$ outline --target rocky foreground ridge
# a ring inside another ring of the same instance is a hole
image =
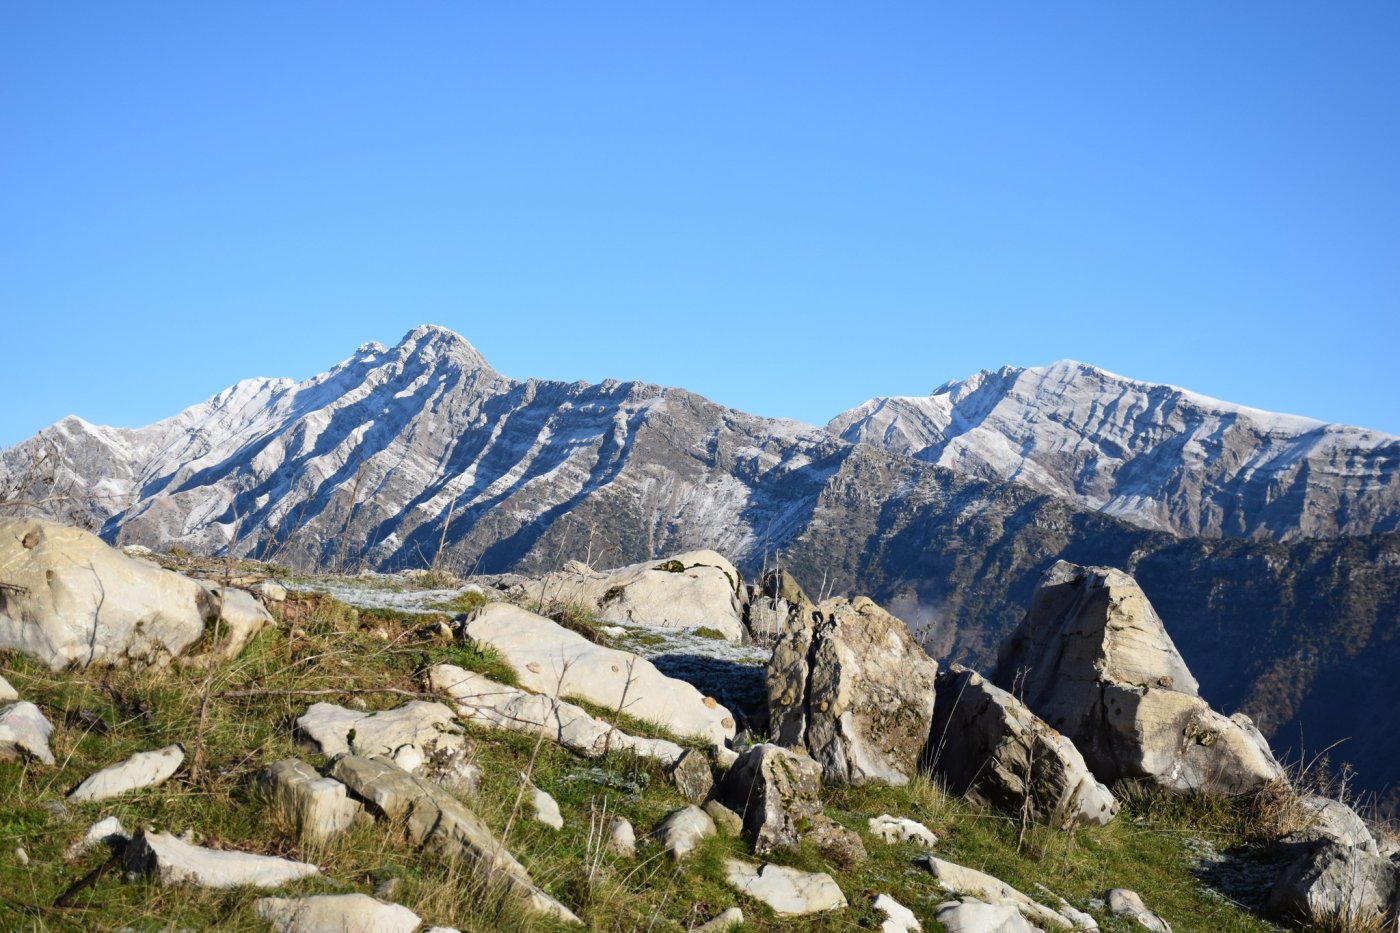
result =
[[[846,929],[985,931],[1270,929],[1273,922],[1310,929],[1368,930],[1396,924],[1400,901],[1400,843],[1341,803],[1294,784],[1249,718],[1213,710],[1137,581],[1119,570],[1059,563],[1050,570],[990,675],[955,665],[941,671],[900,620],[866,598],[811,600],[794,577],[777,571],[752,584],[712,550],[602,572],[578,563],[545,577],[274,578],[268,565],[212,563],[194,577],[168,569],[141,548],[124,555],[84,533],[38,519],[0,520],[0,759],[0,803],[15,828],[0,859],[0,913],[6,924],[308,930],[529,929]],[[217,592],[214,611],[192,599],[142,600],[151,592]],[[72,652],[74,630],[87,631],[86,654]],[[359,611],[326,594],[356,595]]]

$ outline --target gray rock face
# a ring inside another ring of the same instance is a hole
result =
[[[726,835],[736,837],[743,833],[743,819],[731,809],[714,799],[705,802],[702,808],[712,819],[718,829]]]
[[[1148,599],[1130,575],[1110,568],[1084,568],[1062,561],[1046,572],[1020,627],[1002,647],[994,680],[999,687],[1019,691],[1029,708],[1072,740],[1097,778],[1108,783],[1125,779],[1144,779],[1166,790],[1229,794],[1243,793],[1284,776],[1258,729],[1243,715],[1227,718],[1209,708]]]
[[[761,866],[732,859],[725,861],[726,881],[740,892],[765,904],[780,916],[797,916],[843,909],[849,904],[831,875],[823,873],[810,873],[783,866],[769,864]]]
[[[1138,894],[1128,889],[1117,888],[1107,892],[1106,903],[1110,912],[1117,916],[1125,916],[1138,925],[1154,933],[1172,933],[1170,925],[1148,909]]]
[[[75,802],[103,800],[120,795],[129,791],[161,784],[177,771],[184,759],[184,748],[179,743],[156,750],[135,754],[125,761],[101,770],[89,776],[68,795],[68,799]]]
[[[1400,499],[1400,438],[1372,431],[1250,409],[1172,387],[1135,381],[1069,359],[1048,366],[984,371],[962,382],[950,382],[923,398],[876,398],[835,418],[827,427],[847,440],[882,446],[971,476],[1019,483],[1146,526],[1190,535],[1298,537],[1366,534],[1395,529]]]
[[[358,802],[347,797],[346,787],[338,781],[323,777],[309,765],[297,759],[286,759],[273,764],[259,776],[259,785],[272,804],[297,831],[302,840],[314,844],[324,844],[345,832],[364,809]]]
[[[1028,804],[1034,819],[1061,827],[1107,824],[1118,811],[1119,804],[1108,789],[1096,780],[1070,739],[1054,730],[1011,695],[968,668],[956,665],[939,674],[934,717],[927,756],[933,769],[952,793],[961,794],[1018,813]]]
[[[668,815],[656,830],[655,835],[667,852],[676,860],[682,859],[699,845],[703,839],[715,835],[716,827],[711,817],[704,810],[692,805],[675,811]]]
[[[697,805],[704,803],[714,788],[713,776],[709,762],[703,753],[695,749],[685,751],[667,773],[668,777],[683,797]]]
[[[249,887],[273,888],[320,872],[315,865],[279,858],[235,851],[209,849],[189,844],[169,834],[138,831],[127,847],[125,856],[127,871],[151,875],[162,885],[190,884],[213,888]]]
[[[49,743],[54,730],[52,725],[35,704],[25,701],[18,701],[0,708],[0,760],[23,756],[51,766],[56,764]]]
[[[68,664],[161,663],[188,650],[205,632],[206,618],[216,615],[228,603],[220,636],[221,656],[232,656],[271,617],[244,592],[231,590],[226,601],[198,582],[122,553],[92,534],[42,519],[0,517],[0,566],[4,566],[6,588],[0,588],[0,648],[18,649],[57,670]]]
[[[1350,920],[1359,927],[1365,921],[1376,922],[1389,917],[1392,924],[1400,904],[1400,867],[1388,860],[1359,849],[1327,839],[1304,848],[1298,857],[1282,873],[1269,893],[1268,909],[1279,917],[1291,920]]]
[[[330,776],[340,781],[376,815],[402,827],[410,841],[448,860],[461,860],[509,886],[536,912],[572,923],[580,922],[572,912],[537,887],[524,867],[499,842],[480,818],[461,802],[428,780],[409,774],[386,760],[347,755],[336,759],[330,770]]]
[[[465,744],[465,737],[460,726],[455,723],[453,712],[446,704],[415,700],[395,709],[369,713],[322,702],[314,703],[297,721],[297,732],[328,757],[351,753],[362,756],[392,755],[403,746],[411,746],[426,754],[439,749],[460,748]]]
[[[262,898],[256,902],[255,909],[259,918],[269,923],[274,933],[412,933],[421,925],[421,918],[406,907],[383,903],[368,895],[353,893],[337,895],[320,895],[298,898]]]
[[[719,632],[732,641],[741,641],[744,635],[742,593],[742,582],[734,565],[714,550],[699,550],[597,573],[582,565],[551,574],[522,587],[526,596],[540,603],[557,605],[580,604],[605,622],[633,623],[664,627],[703,627]]]
[[[1306,815],[1307,825],[1303,832],[1308,835],[1332,840],[1344,845],[1359,848],[1373,855],[1381,855],[1376,841],[1364,820],[1353,810],[1341,802],[1317,795],[1309,795],[1301,799],[1300,804]]]
[[[681,736],[698,736],[719,747],[735,735],[735,723],[728,710],[689,684],[662,674],[651,662],[634,654],[598,645],[548,619],[507,603],[495,603],[476,611],[462,629],[465,639],[494,649],[516,670],[521,687],[536,693],[558,698],[581,697],[608,709],[623,708],[632,716],[661,725]]]
[[[933,711],[937,666],[914,640],[903,623],[863,596],[851,601],[832,598],[815,609],[821,621],[788,633],[777,644],[767,672],[767,686],[773,734],[782,745],[805,747],[820,764],[827,783],[863,784],[872,782],[905,785],[916,773]]]

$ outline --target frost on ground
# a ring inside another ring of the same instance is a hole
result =
[[[348,605],[361,609],[384,609],[410,614],[440,614],[453,611],[449,604],[469,592],[480,592],[480,587],[417,589],[411,580],[399,574],[362,573],[354,576],[341,576],[293,577],[283,582],[289,590],[327,594]]]

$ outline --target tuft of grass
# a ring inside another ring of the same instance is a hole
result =
[[[692,630],[691,634],[699,638],[711,640],[727,640],[724,633],[716,629],[704,626],[699,626]]]
[[[468,613],[480,608],[487,604],[488,600],[483,594],[472,591],[464,592],[449,600],[430,604],[430,608],[441,611],[457,614]]]

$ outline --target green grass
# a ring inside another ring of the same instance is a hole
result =
[[[441,611],[457,614],[468,613],[480,608],[489,602],[483,594],[475,592],[464,592],[449,600],[430,604],[430,608]]]
[[[62,891],[105,859],[99,850],[69,862],[64,850],[101,816],[117,815],[128,829],[195,830],[203,844],[314,861],[326,872],[278,893],[367,891],[388,873],[405,881],[399,900],[431,923],[468,930],[550,929],[463,869],[417,853],[392,826],[359,827],[329,848],[303,847],[250,787],[250,779],[267,764],[293,754],[321,767],[326,761],[293,746],[292,725],[312,702],[325,701],[376,709],[399,706],[406,698],[380,692],[308,697],[279,691],[395,689],[421,691],[424,666],[444,660],[510,683],[514,675],[493,653],[442,641],[421,618],[380,612],[368,617],[324,596],[290,601],[287,626],[258,634],[238,658],[212,669],[52,672],[15,654],[0,656],[6,678],[55,722],[56,769],[19,761],[0,762],[0,930],[162,930],[172,927],[263,930],[252,911],[256,893],[125,883],[121,871],[110,871],[78,896],[71,910],[50,907]],[[868,896],[886,892],[913,909],[933,932],[932,908],[947,898],[929,875],[911,865],[921,849],[911,844],[887,845],[866,834],[866,818],[887,813],[921,820],[940,836],[939,856],[992,873],[1032,895],[1039,880],[1079,907],[1114,886],[1132,887],[1179,932],[1250,933],[1270,928],[1260,920],[1202,892],[1190,875],[1185,836],[1204,834],[1223,846],[1246,840],[1254,818],[1242,802],[1225,806],[1132,797],[1110,827],[1063,832],[1034,827],[1026,834],[1008,817],[951,799],[923,779],[908,787],[828,788],[826,814],[863,835],[871,859],[840,873],[809,847],[774,854],[772,861],[835,874],[852,905],[845,913],[784,921],[731,890],[722,879],[725,858],[751,858],[745,841],[717,835],[677,867],[654,843],[643,843],[636,861],[606,856],[594,862],[588,826],[604,812],[628,817],[641,838],[684,802],[655,762],[619,752],[590,762],[526,734],[468,728],[472,753],[484,771],[481,787],[468,801],[540,883],[597,930],[683,931],[738,903],[753,930],[839,931],[879,928]],[[102,803],[74,805],[67,819],[54,820],[44,808],[97,768],[177,740],[189,750],[184,768],[166,784]],[[521,794],[523,772],[558,800],[567,824],[559,833],[535,822]],[[202,702],[208,693],[201,776],[191,776]],[[619,726],[639,734],[665,736],[665,731],[623,715]],[[1127,924],[1098,914],[1106,933],[1129,933]],[[264,691],[242,699],[216,696],[232,689]],[[21,845],[32,859],[21,868],[11,853]],[[611,721],[612,710],[589,709]]]

